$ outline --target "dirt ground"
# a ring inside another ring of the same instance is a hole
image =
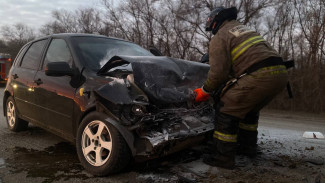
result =
[[[106,177],[94,177],[84,171],[79,163],[74,146],[66,142],[60,138],[35,126],[30,126],[26,132],[14,133],[7,129],[6,122],[2,114],[2,106],[1,104],[0,129],[0,183],[13,182],[94,182],[98,183],[103,182],[179,182],[193,183],[198,182],[244,183],[257,182],[265,183],[270,182],[290,182],[313,183],[325,183],[325,139],[306,139],[302,137],[305,131],[316,131],[325,134],[325,115],[318,115],[298,113],[290,113],[283,111],[263,111],[261,115],[259,130],[259,145],[261,152],[256,159],[252,159],[242,156],[238,156],[236,160],[237,167],[233,170],[227,170],[206,165],[202,162],[202,149],[204,145],[193,147],[166,157],[141,163],[133,163],[124,172],[114,175]],[[2,100],[3,89],[0,89],[0,97]]]

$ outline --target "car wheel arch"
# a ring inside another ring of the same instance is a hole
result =
[[[14,98],[10,95],[8,95],[6,99],[5,108],[4,106],[5,112],[5,116],[7,121],[8,127],[11,131],[16,132],[27,130],[29,122],[24,120],[19,117],[19,112],[15,103],[15,102]],[[9,104],[11,106],[9,110],[8,109]],[[8,113],[10,113],[10,116],[8,116]]]
[[[94,106],[85,111],[79,121],[78,128],[80,124],[85,117],[92,112],[96,111],[104,114],[107,115],[106,121],[114,126],[119,132],[122,136],[126,142],[132,154],[132,156],[135,156],[136,154],[136,150],[134,144],[134,136],[132,132],[131,132],[126,128],[118,122],[118,120],[113,118],[112,114],[106,107],[99,103],[97,103],[96,106]],[[76,132],[77,134],[77,131]]]
[[[7,104],[7,99],[11,96],[12,96],[10,92],[9,91],[5,91],[3,99],[3,113],[5,117],[6,115],[6,109],[7,111],[6,107],[7,109],[6,102]]]

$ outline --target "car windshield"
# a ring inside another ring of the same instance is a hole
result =
[[[150,52],[136,44],[121,40],[105,38],[97,37],[73,37],[72,40],[74,44],[77,48],[84,62],[85,66],[90,68],[93,70],[98,71],[102,67],[113,57],[117,55],[138,56],[154,56]]]

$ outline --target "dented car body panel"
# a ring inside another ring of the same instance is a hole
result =
[[[102,67],[98,72],[100,74],[109,72],[114,69],[120,70],[124,68],[128,71],[133,72],[134,83],[146,93],[151,102],[162,103],[177,103],[189,101],[194,89],[203,85],[210,67],[206,64],[202,64],[197,62],[192,62],[168,57],[158,56],[160,57],[148,56],[115,56]],[[118,65],[128,64],[128,62],[131,66],[122,67]],[[116,71],[114,70],[110,72]]]
[[[71,105],[65,115],[69,114],[70,122],[64,124],[59,121],[54,126],[41,120],[26,117],[23,110],[18,110],[18,117],[36,124],[74,143],[79,124],[86,115],[92,111],[104,113],[108,116],[106,120],[110,123],[121,133],[128,145],[133,156],[139,155],[149,157],[155,157],[165,155],[182,149],[197,141],[202,141],[205,135],[213,130],[214,110],[212,101],[199,104],[194,103],[193,89],[202,86],[210,67],[205,64],[160,56],[158,57],[151,55],[135,44],[122,40],[87,34],[59,34],[40,39],[49,39],[44,46],[44,52],[39,60],[39,66],[34,72],[44,72],[42,65],[45,65],[46,53],[49,46],[54,39],[63,39],[68,46],[73,62],[71,66],[73,76],[56,77],[40,75],[43,82],[55,83],[58,79],[62,83],[67,83],[67,85],[56,85],[63,87],[55,90],[47,83],[29,85],[31,89],[30,95],[42,86],[47,86],[38,91],[41,96],[43,91],[50,91],[52,96],[57,96],[61,97],[60,101],[51,103],[51,109],[46,106],[40,108],[45,115],[42,119],[49,118],[54,118],[49,111],[58,114],[63,105]],[[117,50],[115,55],[111,57],[112,53],[107,49],[101,52],[97,50],[92,52],[92,46],[86,45],[93,39],[100,39],[100,43],[113,41],[115,45],[122,44],[123,51]],[[4,101],[11,95],[15,96],[18,90],[13,87],[18,82],[11,76],[5,90]],[[10,76],[14,75],[15,69],[20,68],[21,59],[18,55],[11,70]],[[33,95],[40,106],[46,103],[45,97],[41,101],[37,101],[40,97]],[[138,54],[137,56],[123,55],[127,49],[131,49],[130,54]],[[72,130],[64,131],[61,127],[68,125]],[[64,104],[58,102],[65,101],[67,97],[71,103]],[[31,45],[39,40],[35,40],[28,45]],[[31,76],[31,81],[38,79]],[[19,54],[25,54],[25,49]],[[98,60],[96,64],[90,63]],[[132,52],[133,46],[136,51]],[[4,105],[4,114],[6,109]]]
[[[123,79],[119,78],[116,78],[107,84],[102,86],[95,90],[97,94],[106,99],[117,105],[118,104],[122,105],[123,104],[128,104],[145,103],[149,103],[149,99],[148,98],[134,83],[132,74],[127,76],[128,77]]]

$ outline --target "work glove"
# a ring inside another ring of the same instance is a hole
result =
[[[209,99],[210,95],[208,92],[207,92],[202,88],[198,88],[193,91],[197,94],[196,95],[195,102],[199,102],[206,101]]]

